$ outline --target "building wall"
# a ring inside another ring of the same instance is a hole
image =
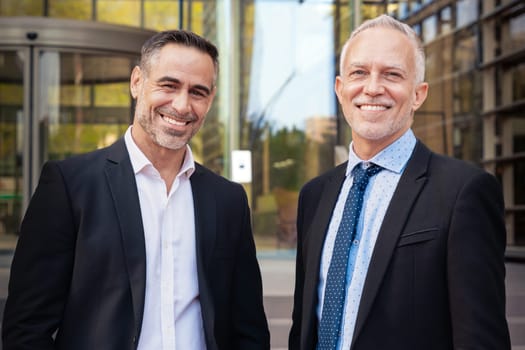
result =
[[[436,151],[476,163],[497,176],[502,183],[506,205],[507,241],[509,246],[525,246],[525,108],[525,24],[525,8],[520,0],[474,0],[442,1],[407,1],[391,10],[393,14],[419,30],[424,41],[427,54],[427,79],[430,84],[429,99],[417,115],[414,127],[418,135]]]
[[[222,1],[188,0],[86,0],[65,1],[1,0],[0,16],[30,16],[60,18],[110,23],[152,30],[183,28],[193,30],[219,45],[221,64],[218,95],[204,126],[191,143],[197,160],[227,178],[230,174],[230,152],[238,148],[252,151],[253,181],[245,184],[253,213],[254,231],[259,249],[293,248],[295,243],[295,202],[301,186],[309,179],[327,170],[340,160],[351,139],[349,129],[341,113],[333,91],[333,78],[337,74],[340,49],[354,26],[362,21],[385,12],[412,25],[424,40],[427,54],[427,80],[430,86],[429,98],[415,116],[414,132],[435,151],[472,162],[493,173],[501,180],[505,195],[509,246],[525,246],[525,11],[520,0],[391,0],[375,1],[341,0],[337,1],[257,0]],[[0,95],[0,103],[14,97],[17,91]],[[3,132],[13,134],[12,124],[2,124]]]

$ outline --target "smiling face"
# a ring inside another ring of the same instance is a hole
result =
[[[416,83],[415,50],[414,45],[407,36],[397,30],[385,27],[375,27],[364,30],[352,39],[344,48],[341,75],[336,78],[335,89],[346,120],[352,129],[352,136],[354,143],[354,149],[359,156],[359,149],[369,158],[393,142],[409,129],[413,120],[414,111],[418,109],[424,101],[427,95],[428,85],[424,83]]]
[[[203,124],[205,117],[211,106],[215,93],[214,81],[215,77],[215,69],[211,57],[195,48],[177,44],[170,43],[161,48],[152,58],[148,68],[135,67],[132,73],[130,86],[132,95],[136,100],[136,105],[133,129],[133,136],[136,143],[144,152],[148,153],[156,149],[182,150]]]

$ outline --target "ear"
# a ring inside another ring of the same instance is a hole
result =
[[[138,95],[139,90],[142,79],[143,74],[139,66],[135,66],[131,74],[130,83],[130,91],[133,98],[136,99]]]
[[[428,93],[428,83],[424,82],[418,84],[415,89],[415,98],[413,104],[413,111],[416,111],[423,104],[427,97]]]
[[[342,98],[343,82],[341,76],[336,76],[334,88],[336,94],[338,99],[339,103],[342,104]]]

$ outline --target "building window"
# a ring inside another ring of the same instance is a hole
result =
[[[398,12],[397,16],[398,16],[399,19],[406,19],[409,14],[409,10],[408,3],[403,1],[399,3]]]
[[[472,31],[468,31],[455,38],[456,43],[455,48],[453,52],[454,60],[454,71],[464,71],[475,68],[478,58],[477,51],[477,46],[478,42],[477,37]]]
[[[144,3],[144,27],[149,29],[160,30],[175,29],[180,27],[179,19],[179,3],[175,1],[159,0],[146,0]]]
[[[421,7],[421,0],[411,0],[410,3],[410,12],[412,12],[413,13],[418,11]]]
[[[454,27],[454,26],[452,22],[452,14],[451,7],[447,6],[440,11],[440,24],[439,22],[440,28],[440,34],[445,34],[451,32]]]
[[[93,16],[92,0],[81,0],[71,1],[49,0],[48,3],[48,16],[50,17],[71,19],[86,20],[91,20]]]
[[[44,16],[44,6],[43,1],[25,0],[2,0],[0,3],[0,16]]]
[[[522,49],[525,45],[525,13],[523,13],[518,16],[511,18],[509,22],[509,34],[508,45],[504,49],[511,51],[518,49]]]
[[[513,102],[525,100],[525,62],[515,66],[511,68],[512,74],[511,72],[512,80],[512,100]]]
[[[423,28],[422,37],[424,43],[427,43],[435,39],[437,35],[437,23],[438,23],[436,15],[433,15],[423,20],[422,27]]]
[[[141,14],[141,2],[138,0],[97,0],[96,19],[97,21],[137,27],[142,27]]]
[[[459,0],[456,4],[456,23],[457,27],[461,27],[469,24],[475,21],[479,17],[478,6],[478,0]]]
[[[129,94],[129,76],[136,58],[99,54],[91,54],[76,52],[61,52],[47,50],[41,52],[39,58],[40,86],[38,118],[40,122],[41,162],[50,159],[61,159],[74,155],[88,152],[95,149],[107,146],[115,141],[128,128],[131,105],[131,98]]]

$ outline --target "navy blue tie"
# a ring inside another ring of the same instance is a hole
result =
[[[356,229],[362,206],[364,193],[371,177],[383,169],[374,164],[365,169],[359,164],[353,168],[353,183],[345,203],[343,214],[336,236],[330,264],[328,271],[323,301],[323,305],[319,327],[317,350],[335,350],[337,346],[341,332],[342,317],[345,302],[346,290],[346,284],[349,254],[352,243],[356,233]]]

